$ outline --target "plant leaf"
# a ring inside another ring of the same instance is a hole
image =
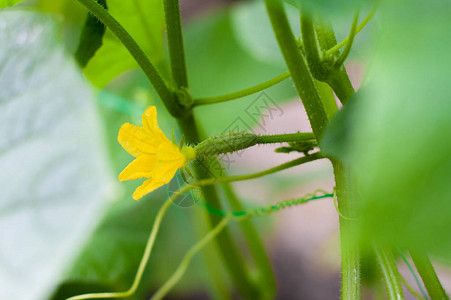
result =
[[[0,129],[0,145],[0,182],[2,194],[0,205],[0,287],[0,299],[43,299],[52,291],[65,267],[78,251],[95,224],[106,203],[108,189],[111,185],[112,180],[101,137],[101,127],[93,100],[94,94],[77,69],[73,60],[66,57],[63,46],[57,37],[57,29],[54,22],[44,15],[16,10],[0,12],[0,41],[3,46],[0,50]]]
[[[4,8],[13,6],[20,2],[24,1],[22,0],[0,0],[0,9],[3,9]]]
[[[164,49],[164,33],[163,29],[164,23],[163,2],[159,0],[131,0],[127,1],[115,0],[109,0],[107,3],[109,13],[125,28],[140,46],[150,59],[163,73],[167,72],[164,62],[165,58]],[[85,73],[90,80],[98,87],[102,87],[118,75],[128,70],[133,69],[138,67],[137,63],[118,39],[114,35],[108,28],[103,39],[103,44],[86,66]]]
[[[248,52],[238,40],[233,28],[233,22],[232,11],[226,11],[219,13],[215,13],[189,25],[186,31],[185,40],[187,62],[191,92],[194,97],[207,97],[220,95],[244,89],[268,80],[286,71],[284,63],[279,64],[262,60],[254,57]],[[229,102],[195,108],[196,116],[205,127],[207,135],[218,135],[225,131],[240,130],[252,131],[256,129],[256,125],[260,123],[258,130],[265,132],[265,124],[271,120],[283,117],[284,111],[279,105],[297,96],[291,79],[287,79],[282,82],[261,92]]]
[[[381,43],[370,74],[371,81],[359,96],[360,103],[353,121],[347,157],[351,163],[359,184],[359,200],[361,212],[360,236],[399,245],[406,248],[421,248],[450,259],[451,241],[448,237],[451,230],[451,184],[451,144],[449,140],[451,133],[451,87],[449,83],[450,71],[451,36],[449,35],[451,6],[448,1],[436,1],[432,4],[419,1],[399,1],[381,6]]]

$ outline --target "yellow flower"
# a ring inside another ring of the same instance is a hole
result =
[[[187,161],[194,159],[195,155],[194,149],[190,147],[183,147],[181,150],[168,139],[161,130],[158,125],[156,107],[151,106],[145,110],[142,116],[142,120],[143,126],[136,126],[129,123],[123,124],[119,132],[118,141],[127,152],[136,157],[119,175],[119,181],[131,180],[144,177],[148,179],[134,191],[133,198],[137,200],[161,186],[168,183],[173,177],[178,169],[184,167]]]

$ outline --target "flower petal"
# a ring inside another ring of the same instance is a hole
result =
[[[154,106],[149,106],[144,112],[142,115],[142,123],[146,130],[150,130],[151,131],[155,129],[159,129],[159,127],[157,121],[157,114],[156,107]]]
[[[163,185],[168,183],[174,176],[178,168],[177,169],[176,165],[172,165],[172,168],[170,168],[159,174],[158,175],[160,176],[155,176],[152,178],[145,181],[142,185],[137,188],[133,194],[133,199],[138,200],[144,196],[145,195],[153,191]],[[164,167],[169,167],[168,165],[164,165]]]
[[[178,147],[171,143],[169,144],[161,144],[157,151],[157,157],[159,162],[171,162],[175,163],[177,162],[179,166],[179,168],[184,165],[185,161],[185,157],[184,156],[181,152]]]
[[[149,106],[144,112],[142,115],[142,121],[144,129],[144,130],[156,140],[160,141],[162,143],[167,143],[167,142],[171,143],[171,142],[164,134],[159,127],[157,121],[157,114],[156,107],[154,106]]]
[[[119,180],[122,181],[129,180],[146,177],[148,178],[153,176],[153,171],[157,164],[157,160],[156,155],[143,155],[138,157],[127,166],[119,175]]]
[[[132,155],[136,157],[145,154],[154,154],[156,153],[160,143],[157,141],[144,130],[142,126],[136,126],[129,123],[126,123],[121,126],[118,136],[118,140],[124,149]]]

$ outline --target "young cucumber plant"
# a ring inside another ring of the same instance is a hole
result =
[[[396,263],[397,253],[397,245],[370,239],[369,247],[358,243],[356,229],[364,217],[359,210],[361,191],[358,187],[360,181],[349,160],[337,154],[334,147],[344,142],[336,142],[329,132],[342,126],[338,117],[350,119],[349,114],[339,113],[337,103],[334,98],[319,91],[318,84],[326,84],[336,95],[343,106],[343,110],[351,110],[357,101],[354,90],[344,65],[358,33],[368,24],[376,11],[376,5],[359,24],[359,5],[353,1],[355,14],[349,21],[349,35],[338,44],[327,13],[323,12],[309,1],[296,1],[301,28],[301,36],[296,38],[287,16],[285,4],[282,0],[264,0],[267,15],[287,69],[283,74],[257,85],[225,95],[208,97],[191,96],[186,62],[181,18],[178,0],[163,0],[170,73],[170,81],[166,79],[133,38],[107,10],[108,1],[77,0],[89,10],[90,15],[85,25],[76,58],[82,66],[94,55],[96,44],[103,34],[88,28],[100,25],[91,18],[96,18],[118,38],[134,58],[152,85],[167,110],[174,118],[185,138],[187,146],[182,142],[179,148],[168,140],[159,129],[156,120],[156,111],[153,118],[143,114],[143,126],[133,127],[133,133],[120,134],[120,143],[137,159],[122,172],[124,180],[137,178],[149,173],[153,179],[139,188],[139,197],[168,182],[178,169],[189,183],[171,196],[162,207],[156,219],[143,257],[132,286],[128,291],[74,296],[71,300],[98,298],[123,298],[134,294],[141,280],[164,215],[170,204],[183,193],[198,188],[205,200],[197,203],[208,212],[210,232],[188,251],[173,275],[157,292],[152,299],[162,299],[184,274],[193,256],[212,240],[216,241],[218,251],[235,288],[245,299],[270,299],[275,297],[276,284],[266,251],[249,218],[278,211],[282,208],[318,199],[330,197],[337,201],[336,207],[340,217],[339,221],[341,249],[341,299],[361,299],[361,252],[368,253],[378,263],[380,276],[384,282],[387,298],[392,299],[403,299],[402,279]],[[248,132],[233,132],[210,137],[203,136],[201,126],[193,113],[198,107],[233,101],[278,84],[287,78],[291,79],[308,116],[313,132],[258,136]],[[332,164],[335,178],[335,189],[333,193],[317,192],[298,199],[292,199],[271,206],[245,210],[229,183],[257,178],[318,159],[329,159]],[[297,159],[261,172],[246,175],[215,177],[210,165],[217,155],[234,152],[262,143],[288,143],[288,147],[279,148],[279,152],[297,152],[305,154]],[[426,252],[406,248],[410,253],[427,290],[427,295],[418,280],[423,295],[414,294],[419,297],[435,299],[448,299]],[[251,269],[238,249],[236,241],[227,226],[231,221],[239,221],[246,241],[258,270],[258,278],[251,277]],[[224,190],[233,212],[229,212],[222,207],[218,187]],[[139,131],[142,140],[155,140],[143,146],[132,135]],[[165,174],[151,169],[160,164],[163,169],[172,164]],[[202,162],[191,164],[193,173],[187,163],[194,160]],[[156,146],[165,144],[163,151]],[[320,148],[318,152],[309,152],[315,148]],[[145,155],[149,150],[152,155]]]

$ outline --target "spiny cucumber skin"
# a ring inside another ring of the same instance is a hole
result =
[[[207,156],[223,154],[230,153],[244,149],[253,146],[257,144],[257,135],[247,132],[231,132],[218,136],[212,136],[198,144],[195,148],[197,156]]]

